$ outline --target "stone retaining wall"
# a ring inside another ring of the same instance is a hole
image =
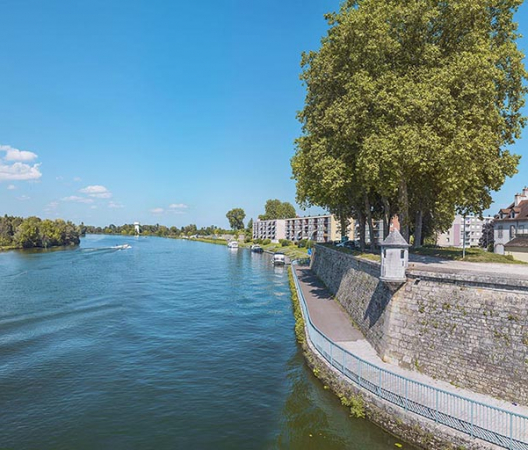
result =
[[[467,389],[528,406],[528,288],[525,283],[509,280],[431,272],[408,271],[408,281],[400,286],[387,286],[379,280],[380,268],[379,263],[362,260],[330,248],[317,246],[311,267],[337,298],[382,358],[403,366]]]

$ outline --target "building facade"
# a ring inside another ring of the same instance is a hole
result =
[[[471,215],[464,217],[460,215],[456,215],[451,227],[445,232],[438,235],[437,240],[437,245],[443,247],[455,247],[462,248],[464,245],[464,238],[466,247],[477,247],[482,236],[483,226],[495,219],[493,217],[489,216],[481,218]]]
[[[273,242],[277,242],[282,239],[287,239],[293,242],[298,242],[301,240],[312,240],[320,243],[341,240],[341,233],[339,221],[332,215],[316,216],[300,217],[284,219],[266,220],[258,220],[254,222],[253,229],[253,239],[269,239]],[[349,239],[354,239],[354,223],[351,218],[351,225],[349,225],[347,235]]]
[[[384,232],[384,225],[383,220],[373,220],[373,239],[375,244],[379,244],[385,239]],[[370,228],[367,223],[365,226],[365,242],[368,246],[371,243]],[[360,225],[356,221],[355,228],[355,235],[357,240],[361,239],[360,238]]]
[[[502,254],[511,255],[516,259],[528,262],[528,189],[526,186],[520,194],[516,194],[513,203],[506,208],[500,210],[495,218],[494,227],[494,245],[495,253]]]
[[[258,220],[254,222],[253,227],[253,239],[268,239],[273,242],[277,242],[282,239],[286,238],[285,230],[286,228],[286,219],[274,219],[272,220]]]

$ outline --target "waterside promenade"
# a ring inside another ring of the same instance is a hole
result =
[[[329,365],[349,381],[388,402],[401,408],[406,414],[413,413],[430,420],[432,424],[444,425],[467,435],[488,448],[528,449],[528,408],[501,401],[492,397],[472,392],[432,378],[415,371],[409,370],[384,362],[358,329],[354,327],[348,315],[323,284],[307,266],[293,265],[294,277],[305,319],[307,333],[311,344]],[[484,441],[495,445],[484,444]]]

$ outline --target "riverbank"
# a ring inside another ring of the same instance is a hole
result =
[[[287,246],[283,246],[279,243],[269,243],[271,244],[260,245],[265,252],[273,254],[278,253],[283,253],[292,260],[305,258],[308,253],[306,248],[301,248],[294,244]],[[190,237],[189,241],[194,241],[213,244],[218,245],[227,245],[227,241],[223,239],[191,238]],[[245,242],[243,243],[239,242],[239,248],[245,248],[249,249],[255,243],[251,242]]]
[[[306,343],[303,347],[309,364],[313,367],[314,373],[340,397],[343,403],[351,407],[353,414],[359,417],[365,416],[386,430],[427,450],[455,448],[478,449],[497,449],[496,443],[502,447],[523,449],[528,447],[523,430],[522,415],[527,409],[489,396],[458,388],[451,384],[434,379],[414,370],[404,369],[384,361],[357,328],[353,327],[347,314],[338,303],[333,300],[333,296],[308,267],[293,266],[292,271],[295,275],[292,294],[299,298],[304,316]]]

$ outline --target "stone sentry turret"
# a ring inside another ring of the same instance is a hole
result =
[[[399,223],[397,217],[392,219],[389,234],[385,240],[380,244],[381,250],[381,281],[388,283],[404,283],[406,280],[406,270],[408,266],[408,250],[410,246],[399,232]]]

